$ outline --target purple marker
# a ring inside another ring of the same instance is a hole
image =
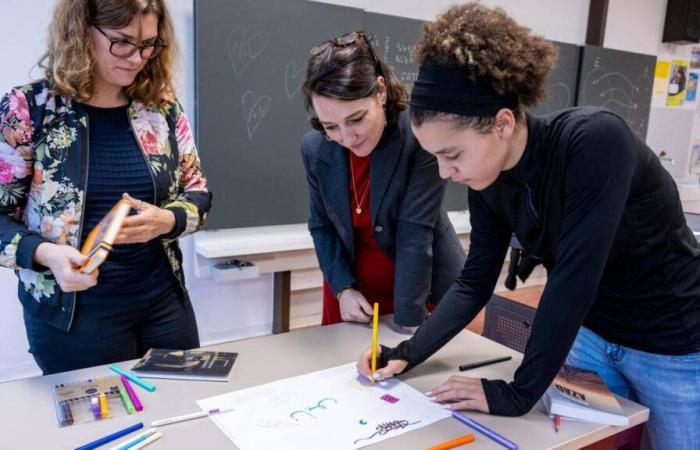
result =
[[[91,407],[91,408],[94,418],[98,420],[102,418],[102,415],[101,410],[99,405],[99,401],[98,397],[94,396],[90,397]]]
[[[462,422],[503,446],[511,450],[518,450],[518,445],[492,430],[479,423],[465,415],[455,411],[451,413],[453,417]]]
[[[142,411],[143,407],[139,399],[130,383],[127,378],[122,374],[120,377],[123,384],[126,389],[128,395],[137,411]]]

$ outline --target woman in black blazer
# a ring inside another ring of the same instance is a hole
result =
[[[439,176],[436,159],[421,148],[413,135],[405,111],[408,94],[393,72],[375,53],[364,32],[353,32],[323,43],[311,49],[304,89],[307,109],[313,108],[315,115],[309,120],[315,129],[304,137],[302,154],[309,184],[310,204],[309,227],[325,282],[324,293],[323,324],[351,321],[367,322],[372,314],[371,303],[379,302],[381,314],[394,313],[394,322],[401,327],[417,327],[427,317],[427,300],[437,303],[458,274],[466,257],[442,204],[446,183]]]

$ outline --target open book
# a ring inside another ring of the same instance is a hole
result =
[[[234,364],[238,353],[198,350],[182,350],[150,349],[136,364],[132,369],[138,375],[145,378],[160,378],[187,379],[207,381],[228,381],[228,375]]]
[[[567,365],[563,365],[555,379],[543,396],[543,402],[550,416],[558,415],[565,418],[603,424],[623,426],[629,425],[629,420],[618,401],[596,372],[580,369]]]
[[[129,214],[131,207],[129,203],[121,198],[112,208],[108,213],[88,235],[81,249],[82,254],[88,256],[88,260],[80,269],[81,272],[90,273],[100,266],[106,259],[110,252],[124,220]]]

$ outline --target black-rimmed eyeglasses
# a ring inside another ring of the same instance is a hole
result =
[[[95,29],[96,29],[110,41],[110,52],[113,56],[124,59],[130,58],[139,50],[141,58],[146,60],[155,58],[166,45],[158,38],[153,42],[141,45],[138,45],[125,39],[117,38],[107,35],[98,25],[93,25]]]

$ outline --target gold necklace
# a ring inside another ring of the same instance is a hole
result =
[[[354,195],[354,199],[356,206],[355,212],[359,215],[363,212],[361,206],[367,193],[369,189],[369,182],[362,196],[358,203],[357,197],[358,199],[357,193],[354,175],[352,160],[352,155],[350,158],[350,168],[353,190]]]

